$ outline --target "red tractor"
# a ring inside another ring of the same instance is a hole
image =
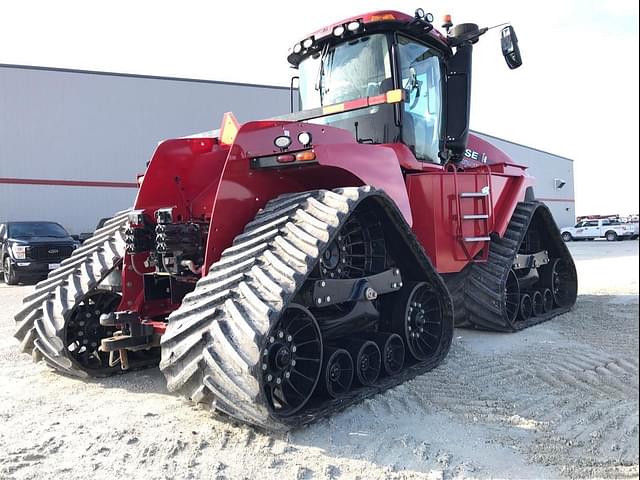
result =
[[[311,421],[437,367],[448,354],[455,325],[505,332],[517,331],[568,311],[576,301],[577,279],[574,263],[546,206],[536,201],[527,169],[490,144],[468,133],[472,47],[488,29],[472,24],[445,24],[446,36],[433,28],[433,17],[420,9],[412,16],[394,11],[376,11],[331,24],[296,43],[287,59],[299,73],[299,111],[276,118],[239,124],[227,113],[220,130],[162,142],[156,150],[141,181],[133,209],[115,215],[25,299],[24,307],[15,317],[22,350],[64,374],[80,377],[99,377],[159,363],[169,389],[244,422],[272,430],[285,429]],[[522,64],[514,30],[509,25],[501,31],[502,50],[510,69]]]

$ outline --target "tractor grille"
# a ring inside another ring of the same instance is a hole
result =
[[[31,246],[29,253],[29,257],[34,260],[61,260],[69,257],[73,251],[73,247],[66,245],[40,245],[36,246]]]

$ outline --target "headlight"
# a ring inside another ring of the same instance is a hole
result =
[[[26,251],[27,247],[22,245],[13,244],[11,248],[13,255],[16,259],[25,259],[26,257]]]

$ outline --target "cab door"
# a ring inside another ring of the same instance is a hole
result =
[[[586,221],[585,224],[583,238],[597,238],[602,235],[601,230],[599,226],[599,221],[595,220],[596,221]]]
[[[413,39],[397,34],[397,53],[401,86],[404,90],[406,95],[402,113],[402,141],[413,153],[418,160],[427,162],[440,163],[439,152],[441,148],[443,71],[441,67],[441,59],[439,51]]]
[[[586,234],[586,221],[580,221],[574,226],[574,230],[573,237],[576,238],[585,238]]]

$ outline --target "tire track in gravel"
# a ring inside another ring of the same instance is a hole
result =
[[[402,400],[390,402],[391,395],[384,396],[390,411],[408,413],[419,408],[445,411],[454,418],[473,423],[484,422],[496,428],[496,439],[504,445],[515,447],[536,463],[554,467],[561,474],[571,478],[595,477],[608,478],[638,477],[638,334],[637,305],[625,305],[628,315],[611,327],[618,330],[602,345],[598,345],[598,332],[606,315],[598,315],[597,311],[607,308],[606,298],[591,302],[589,297],[581,307],[590,311],[589,317],[578,316],[579,325],[565,325],[562,321],[538,327],[537,337],[550,340],[521,342],[513,350],[481,353],[465,347],[466,339],[479,334],[461,330],[463,340],[457,342],[445,364],[432,374],[419,377],[410,382],[410,389]],[[524,441],[513,436],[518,429],[534,434]]]

